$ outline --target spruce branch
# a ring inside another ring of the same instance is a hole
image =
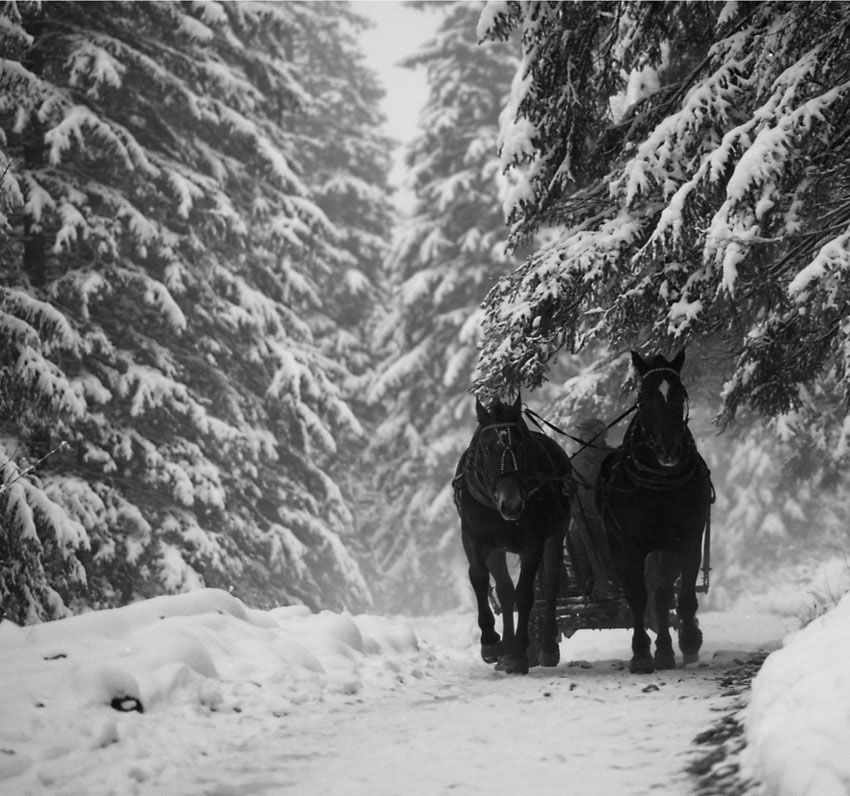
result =
[[[41,457],[24,469],[19,471],[12,479],[0,485],[0,496],[4,493],[15,483],[37,468],[41,464],[51,456],[60,451],[67,449],[69,445],[68,441],[63,440],[56,447],[49,451]],[[11,463],[14,459],[10,459],[3,465]]]

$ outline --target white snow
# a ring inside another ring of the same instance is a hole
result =
[[[74,44],[74,48],[68,57],[65,66],[68,71],[68,81],[71,86],[84,87],[89,84],[85,94],[98,100],[100,87],[104,85],[117,89],[122,86],[126,67],[107,50],[90,41],[83,41],[81,36]]]
[[[179,20],[179,31],[190,38],[200,42],[207,42],[213,39],[214,35],[213,31],[205,24],[199,20],[187,14],[180,13],[176,15]]]
[[[846,664],[850,654],[850,593],[829,612],[787,638],[784,648],[769,657],[753,683],[752,698],[746,714],[748,745],[742,759],[745,769],[764,783],[770,796],[846,796],[850,791],[850,761],[846,752],[850,735],[850,671]]]
[[[205,589],[20,628],[7,621],[0,625],[0,794],[64,794],[161,794],[233,796],[240,794],[470,794],[493,793],[550,794],[578,787],[583,796],[690,792],[684,768],[695,749],[691,741],[730,706],[715,680],[732,659],[759,648],[775,648],[795,623],[769,614],[703,612],[700,621],[706,637],[701,664],[648,676],[631,676],[621,662],[629,657],[629,630],[581,631],[561,644],[562,663],[553,669],[534,668],[527,677],[506,677],[480,661],[473,611],[433,618],[398,618],[311,611],[301,605],[254,611],[224,591]],[[782,794],[830,794],[828,776],[848,787],[845,741],[849,730],[850,676],[846,674],[850,601],[793,637],[787,647],[770,657],[757,682],[748,724],[759,774]],[[815,791],[796,787],[817,775]],[[811,757],[802,762],[798,751],[811,747]]]

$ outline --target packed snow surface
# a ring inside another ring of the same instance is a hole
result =
[[[685,767],[695,751],[692,740],[730,706],[716,678],[735,657],[760,648],[776,648],[796,623],[768,614],[705,611],[700,618],[706,639],[700,664],[647,676],[630,675],[626,666],[631,635],[627,630],[581,631],[561,644],[562,662],[552,669],[533,668],[529,676],[509,677],[484,664],[478,656],[478,632],[471,612],[428,618],[395,618],[312,612],[300,606],[254,611],[225,592],[208,589],[21,628],[7,622],[0,624],[0,792],[1,796],[159,794],[221,796],[272,794],[378,796],[432,794],[547,794],[572,790],[586,796],[690,792]],[[747,730],[754,742],[754,769],[781,794],[847,793],[848,765],[841,740],[850,737],[850,678],[846,667],[850,605],[847,601],[793,638],[759,675]],[[822,741],[808,749],[814,732]]]

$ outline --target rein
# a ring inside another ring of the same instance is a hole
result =
[[[524,407],[524,414],[542,431],[544,430],[541,424],[561,435],[575,442],[580,444],[580,448],[568,457],[571,460],[583,450],[588,447],[592,447],[594,442],[600,437],[630,414],[638,409],[638,404],[637,402],[612,421],[606,425],[604,430],[600,431],[589,440],[585,440],[570,434],[554,424],[546,420],[528,406]]]

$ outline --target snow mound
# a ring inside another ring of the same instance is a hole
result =
[[[772,796],[846,796],[850,791],[850,759],[847,754],[847,740],[850,736],[850,670],[847,665],[850,654],[850,593],[829,612],[787,637],[783,648],[769,656],[752,685],[752,698],[747,710],[745,722],[748,745],[742,757],[747,773],[763,782]]]
[[[121,716],[171,714],[176,710],[195,712],[269,713],[280,716],[312,702],[351,698],[358,693],[395,688],[408,676],[418,676],[429,660],[412,631],[397,620],[323,612],[315,615],[302,605],[266,611],[252,610],[225,591],[206,589],[185,594],[155,598],[116,609],[96,611],[44,624],[21,627],[7,621],[0,623],[0,716],[15,716],[15,722],[0,722],[0,784],[33,768],[43,778],[46,764],[116,742],[127,728]]]

